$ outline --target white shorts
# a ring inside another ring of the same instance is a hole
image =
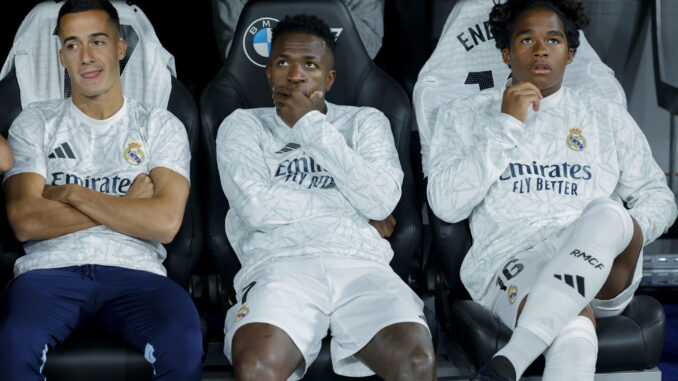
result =
[[[368,260],[347,257],[329,256],[295,259],[286,259],[261,265],[251,273],[243,283],[249,285],[237,292],[238,303],[229,309],[226,316],[224,353],[232,363],[231,348],[233,337],[237,329],[248,323],[267,323],[282,329],[292,340],[303,355],[304,362],[288,380],[299,380],[317,356],[321,347],[321,340],[332,331],[331,354],[334,372],[346,376],[361,377],[375,374],[353,355],[363,348],[381,329],[396,323],[409,322],[419,323],[428,328],[423,312],[423,302],[388,266]]]
[[[495,275],[492,287],[484,301],[484,306],[490,310],[495,318],[513,330],[516,324],[519,305],[524,298],[529,293],[541,271],[556,254],[557,250],[562,246],[563,240],[567,238],[566,229],[528,250],[514,256],[503,264]],[[615,298],[608,300],[599,300],[594,298],[589,304],[597,318],[619,315],[624,311],[631,301],[635,292],[639,287],[642,277],[643,254],[641,250],[635,270],[632,284]]]

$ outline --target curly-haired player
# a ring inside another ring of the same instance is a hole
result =
[[[653,159],[646,138],[625,109],[615,103],[561,86],[566,66],[572,61],[578,42],[578,30],[589,21],[578,1],[555,1],[512,0],[494,6],[489,22],[505,63],[511,67],[512,77],[505,89],[487,90],[472,98],[459,98],[442,107],[437,115],[431,147],[431,164],[427,193],[432,210],[442,219],[453,223],[469,217],[474,242],[461,267],[461,278],[472,297],[491,310],[495,317],[515,330],[510,340],[477,374],[475,380],[517,380],[533,360],[544,352],[546,359],[544,380],[593,380],[597,353],[595,317],[620,314],[630,302],[642,276],[642,247],[664,232],[676,218],[675,195],[667,188],[664,174]]]

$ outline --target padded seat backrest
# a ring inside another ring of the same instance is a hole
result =
[[[501,52],[495,47],[495,40],[489,28],[489,14],[494,4],[494,0],[458,0],[448,17],[435,50],[420,72],[413,94],[413,100],[422,147],[422,166],[424,175],[428,177],[430,140],[433,134],[435,118],[439,107],[457,97],[464,96],[471,96],[483,90],[499,86],[504,86],[510,75],[510,68],[502,61]],[[612,70],[602,62],[580,31],[580,45],[573,61],[566,69],[563,86],[585,89],[602,98],[626,105],[626,96],[621,86],[615,78]],[[441,14],[437,17],[447,17]]]
[[[494,2],[490,0],[458,0],[448,17],[434,53],[421,71],[414,92],[413,99],[422,145],[423,173],[428,176],[428,151],[438,108],[456,97],[470,96],[489,88],[504,86],[510,75],[510,69],[503,61],[488,24],[489,14]],[[432,255],[443,271],[447,290],[458,298],[468,297],[459,278],[459,272],[463,259],[471,244],[471,238],[467,221],[449,224],[437,218],[429,208],[429,219],[432,235]],[[601,97],[626,105],[626,98],[621,86],[615,79],[612,71],[600,59],[580,31],[580,45],[573,61],[566,69],[564,86],[586,89]]]
[[[159,106],[160,102],[186,126],[192,158],[197,158],[200,132],[199,115],[196,103],[190,93],[174,76],[174,59],[160,45],[151,24],[138,7],[119,1],[113,1],[121,17],[122,38],[129,38],[126,58],[121,62],[122,78],[128,73],[135,73],[133,89],[129,93],[125,91],[129,85],[123,80],[123,93],[138,101]],[[48,76],[46,83],[60,83],[57,99],[70,95],[70,84],[64,82],[64,70],[58,62],[59,40],[53,34],[59,9],[62,3],[47,1],[37,5],[26,19],[37,18],[29,23],[25,20],[17,34],[14,45],[5,66],[0,84],[0,134],[6,137],[13,121],[21,111],[25,97],[22,88],[26,88],[32,101],[48,100],[53,91],[45,89],[40,90],[24,78],[20,65],[44,69],[43,75]],[[168,256],[164,264],[170,277],[184,287],[188,286],[189,278],[202,250],[202,219],[198,203],[198,193],[196,181],[191,181],[191,191],[181,228],[172,242],[166,245]],[[0,240],[5,251],[23,252],[22,246],[14,237],[8,223],[3,202],[0,208]],[[31,42],[23,51],[17,43],[24,40],[20,37],[26,34],[25,28],[38,21],[48,26],[37,29],[43,35],[31,36],[29,40],[46,40],[50,46],[55,43],[54,49],[37,49],[41,52],[30,50]],[[153,75],[145,75],[148,55],[144,53],[144,46],[154,49],[161,49],[158,53],[162,67],[168,76],[157,73]],[[48,51],[51,63],[58,65],[59,70],[45,69],[52,66],[31,62],[44,58]],[[191,163],[192,178],[197,172],[197,160],[193,159]]]
[[[225,117],[237,108],[272,107],[271,93],[264,71],[270,48],[270,30],[283,16],[303,13],[316,15],[325,21],[338,37],[335,55],[336,81],[326,98],[331,102],[342,105],[370,106],[381,110],[389,119],[405,176],[403,187],[403,195],[394,215],[398,222],[396,230],[390,239],[395,255],[391,265],[402,278],[407,277],[412,256],[419,247],[421,224],[414,197],[414,188],[409,159],[409,139],[412,120],[411,107],[407,96],[395,81],[378,68],[369,57],[359,37],[345,4],[339,0],[297,0],[293,1],[264,0],[248,2],[239,19],[231,49],[223,67],[203,93],[200,100],[206,158],[207,198],[207,217],[208,243],[222,274],[230,298],[234,297],[231,281],[239,266],[224,234],[224,221],[228,206],[220,184],[216,162],[216,150],[215,143],[218,128]]]
[[[69,97],[71,93],[70,80],[66,71],[59,63],[58,52],[61,46],[56,30],[57,16],[63,2],[45,1],[35,6],[24,19],[16,34],[13,45],[0,73],[0,79],[15,71],[21,91],[22,108],[34,101]],[[127,52],[125,57],[120,63],[122,87],[125,96],[166,109],[171,91],[171,76],[177,76],[173,56],[162,47],[149,20],[138,7],[120,0],[111,1],[120,16],[121,38],[127,42]]]
[[[652,0],[651,12],[652,22],[652,32],[653,64],[656,92],[659,105],[670,112],[673,117],[678,114],[678,72],[669,68],[675,68],[678,63],[678,49],[672,49],[673,44],[669,43],[672,39],[671,29],[677,29],[674,25],[670,24],[671,15],[678,15],[678,6],[675,2],[664,0]]]

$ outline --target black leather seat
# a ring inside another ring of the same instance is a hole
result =
[[[429,218],[432,234],[432,254],[437,262],[439,271],[436,284],[436,300],[438,315],[441,324],[461,345],[476,368],[480,367],[508,342],[512,332],[508,327],[495,320],[489,310],[470,300],[459,277],[459,270],[464,257],[471,244],[471,237],[467,221],[451,224],[438,219],[429,208]],[[597,372],[635,371],[654,368],[658,363],[663,347],[666,324],[666,318],[661,304],[652,297],[637,294],[622,315],[597,319],[597,330],[599,345],[597,364]],[[540,373],[543,369],[543,357],[529,368],[527,374]]]
[[[88,325],[77,331],[62,344],[50,351],[45,364],[44,373],[48,380],[67,380],[72,381],[83,380],[150,380],[152,376],[152,368],[144,358],[142,353],[118,338],[93,325]],[[168,272],[168,277],[187,289],[189,284],[189,279],[202,251],[203,236],[202,227],[202,218],[198,202],[197,181],[191,181],[191,189],[181,228],[172,242],[166,245],[167,255],[164,265]],[[192,178],[196,179],[199,138],[199,116],[196,103],[188,91],[176,78],[172,77],[172,88],[167,109],[180,119],[185,126],[188,136],[192,158],[191,167]],[[15,73],[12,72],[0,82],[0,133],[6,137],[13,120],[21,112],[20,92]],[[0,241],[5,252],[0,253],[3,259],[0,263],[0,275],[11,274],[14,261],[23,250],[12,234],[7,221],[4,201],[0,210]],[[3,286],[9,279],[0,279]]]
[[[132,380],[141,379],[150,380],[152,376],[151,366],[144,358],[142,353],[118,339],[93,326],[87,326],[83,330],[76,332],[61,345],[50,351],[43,373],[51,380]],[[168,272],[168,277],[180,284],[184,289],[188,287],[189,279],[202,251],[202,220],[197,198],[197,181],[191,181],[191,192],[186,208],[181,228],[172,242],[166,245],[167,255],[164,265]],[[197,157],[199,140],[199,123],[197,107],[192,97],[179,81],[172,77],[172,89],[168,109],[183,122],[187,129],[192,157]],[[0,98],[4,107],[0,111],[0,133],[6,137],[12,121],[20,112],[19,90],[16,79],[13,73],[0,82]],[[4,203],[2,203],[0,241],[7,252],[2,253],[3,258],[0,274],[11,274],[11,269],[18,253],[22,252],[21,245],[13,236],[7,220]],[[197,170],[196,160],[192,160],[191,171],[194,175]]]
[[[416,206],[413,180],[409,158],[409,139],[413,116],[409,100],[401,87],[374,64],[367,54],[360,40],[349,13],[341,0],[305,0],[287,1],[265,0],[249,2],[242,12],[237,26],[233,45],[223,67],[201,95],[200,105],[204,140],[206,190],[206,231],[208,235],[208,246],[224,282],[227,298],[232,302],[236,300],[231,280],[240,267],[236,257],[226,238],[224,224],[228,204],[221,187],[218,174],[215,143],[218,128],[225,117],[238,108],[272,107],[271,93],[262,67],[258,66],[249,59],[254,54],[250,48],[246,51],[248,40],[243,41],[247,34],[263,26],[262,21],[270,22],[270,27],[285,16],[300,13],[313,14],[323,19],[332,28],[341,28],[335,54],[335,67],[337,71],[337,78],[332,89],[327,95],[328,101],[338,104],[375,107],[385,113],[391,124],[395,142],[405,176],[401,199],[393,214],[398,223],[390,241],[395,253],[390,266],[407,282],[413,256],[420,249],[421,227],[420,213]],[[326,349],[327,344],[309,371],[305,379],[346,379],[331,372]],[[255,57],[258,63],[263,65],[267,62],[265,57]]]
[[[435,287],[436,293],[437,316],[444,331],[449,333],[454,340],[458,341],[476,368],[480,367],[508,342],[511,332],[509,328],[495,321],[488,310],[471,300],[460,280],[459,273],[462,261],[472,242],[467,221],[450,224],[438,219],[429,207],[428,214],[432,237],[431,257],[437,265],[436,283]],[[598,319],[597,326],[599,341],[597,372],[603,372],[649,369],[655,367],[662,351],[666,321],[663,309],[655,299],[644,296],[636,296],[626,310],[621,316]],[[447,12],[432,13],[432,29],[431,41],[435,44],[453,6],[463,4],[454,0],[435,0],[433,6]],[[527,374],[541,373],[543,367],[543,357],[527,370]],[[458,61],[444,63],[456,67],[469,64],[464,62],[467,57],[460,57]],[[469,1],[463,3],[464,7],[479,6]],[[491,7],[489,0],[485,0],[480,5]],[[449,30],[450,36],[456,40],[456,32]],[[461,25],[471,23],[466,18]],[[483,15],[477,22],[487,20]]]

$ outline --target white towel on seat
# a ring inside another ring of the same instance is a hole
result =
[[[66,81],[65,69],[60,65],[58,54],[61,44],[56,33],[56,21],[62,2],[46,1],[35,6],[25,18],[18,30],[9,54],[0,72],[0,79],[4,78],[14,69],[21,93],[22,108],[33,102],[70,96],[70,81]],[[127,4],[123,1],[111,1],[118,11],[121,27],[121,37],[127,41],[127,55],[121,64],[125,67],[121,73],[123,95],[146,104],[167,108],[171,89],[171,76],[176,76],[174,57],[162,47],[149,20],[137,6]]]
[[[448,17],[435,50],[420,72],[413,93],[413,100],[422,147],[422,164],[424,175],[428,176],[430,140],[438,108],[456,97],[473,95],[486,88],[504,86],[510,74],[510,68],[502,61],[501,53],[496,47],[488,25],[489,14],[494,4],[493,0],[459,0]],[[613,71],[603,63],[580,31],[580,43],[573,61],[566,69],[563,82],[564,86],[572,88],[585,88],[597,96],[614,101],[626,107],[626,96]]]

